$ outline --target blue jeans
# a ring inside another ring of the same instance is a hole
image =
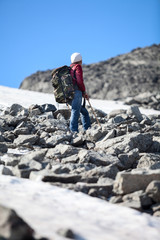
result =
[[[91,126],[89,114],[86,108],[82,106],[81,107],[82,99],[82,92],[80,90],[76,90],[75,92],[74,99],[72,101],[71,106],[72,106],[70,122],[70,130],[74,132],[78,132],[78,121],[81,113],[81,119],[84,130],[86,130]]]

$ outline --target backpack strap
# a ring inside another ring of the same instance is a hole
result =
[[[74,78],[76,81],[76,77],[75,70],[73,70],[73,67],[77,64],[73,64],[75,65],[70,66],[74,73]]]
[[[74,74],[74,78],[75,82],[74,86],[74,90],[78,90],[79,88],[78,87],[76,75],[76,71],[75,73],[76,70],[73,70]],[[71,69],[73,69],[73,67],[77,64],[75,64],[71,66],[70,65]]]

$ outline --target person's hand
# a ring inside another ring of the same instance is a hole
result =
[[[85,99],[89,100],[89,97],[87,93],[84,93],[83,96]]]

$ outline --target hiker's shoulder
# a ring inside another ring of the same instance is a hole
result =
[[[79,64],[71,64],[70,66],[74,69],[82,69],[81,65]]]
[[[75,70],[78,71],[82,72],[82,66],[79,64],[72,64],[70,65],[75,72]]]

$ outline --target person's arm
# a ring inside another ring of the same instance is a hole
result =
[[[76,79],[78,87],[82,92],[82,93],[85,92],[85,86],[83,80],[83,74],[81,65],[78,64],[76,67],[75,76],[76,74]]]

